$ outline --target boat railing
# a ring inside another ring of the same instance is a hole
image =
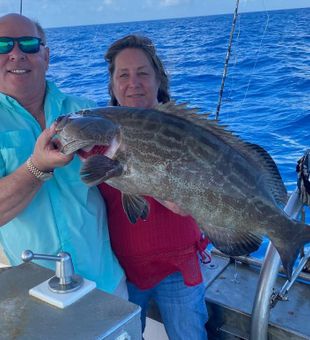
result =
[[[243,264],[251,266],[256,267],[259,269],[261,268],[263,264],[263,260],[261,259],[249,256],[233,256],[227,255],[223,253],[215,248],[211,249],[211,254],[225,258],[228,258],[232,260],[230,261],[235,261]],[[310,258],[310,249],[300,261],[297,269],[302,268],[299,270],[296,269],[293,273],[292,278],[294,277],[294,281],[298,279],[301,282],[305,282],[306,284],[310,284],[310,272],[308,272],[302,271],[308,258],[309,260]],[[285,274],[285,272],[282,266],[280,266],[278,270],[279,275],[280,274]],[[285,284],[282,286],[285,287]],[[296,274],[296,279],[295,277]],[[291,282],[293,281],[288,281]],[[283,287],[281,290],[282,291]]]
[[[287,280],[279,291],[272,294],[270,303],[272,308],[275,306],[278,301],[287,301],[288,297],[288,293],[290,289],[293,285],[296,280],[300,275],[300,274],[308,261],[310,257],[310,249],[309,249],[300,260],[299,264],[293,272],[291,280]]]

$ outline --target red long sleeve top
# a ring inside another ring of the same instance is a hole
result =
[[[134,224],[130,223],[123,209],[121,199],[121,192],[102,182],[99,188],[106,202],[108,213],[108,222],[112,247],[129,280],[141,289],[147,289],[151,288],[171,273],[178,271],[182,273],[185,284],[191,286],[198,284],[202,282],[202,278],[197,251],[202,252],[208,244],[208,240],[201,237],[201,231],[192,217],[188,216],[184,217],[176,214],[166,208],[151,197],[146,197],[150,205],[150,213],[146,221],[140,219]]]

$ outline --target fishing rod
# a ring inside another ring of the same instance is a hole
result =
[[[225,61],[224,68],[221,85],[220,89],[218,102],[216,112],[216,120],[218,120],[220,110],[221,106],[225,82],[227,74],[229,60],[231,51],[232,41],[235,29],[236,22],[238,14],[239,0],[236,0],[236,5],[234,13],[233,21],[231,30],[230,35],[229,43]]]

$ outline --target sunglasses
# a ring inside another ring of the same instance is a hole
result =
[[[18,43],[19,49],[23,52],[28,54],[32,54],[37,53],[40,49],[40,45],[44,46],[44,44],[40,38],[28,36],[24,36],[24,37],[15,38],[7,37],[0,37],[0,54],[5,54],[10,53],[13,49],[16,41]]]

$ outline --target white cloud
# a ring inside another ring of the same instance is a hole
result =
[[[187,4],[191,2],[190,0],[160,0],[159,3],[160,6],[163,7],[167,7],[178,6],[183,4]]]
[[[146,0],[144,1],[143,2],[143,8],[152,8],[156,9],[161,8],[165,8],[170,7],[183,5],[188,4],[192,2],[192,0],[151,0]]]
[[[183,1],[178,0],[160,0],[159,2],[161,7],[162,6],[167,7],[172,6],[178,5]]]

